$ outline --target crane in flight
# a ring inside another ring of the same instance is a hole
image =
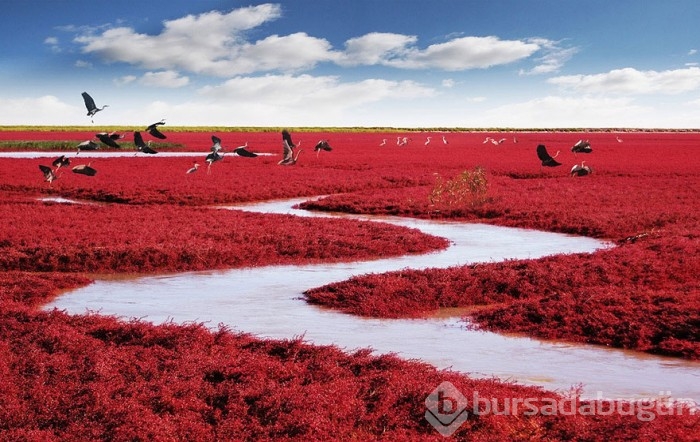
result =
[[[82,92],[82,96],[87,110],[87,116],[91,117],[91,121],[94,123],[93,117],[97,112],[101,111],[109,105],[104,105],[100,108],[97,107],[93,98],[86,92]]]

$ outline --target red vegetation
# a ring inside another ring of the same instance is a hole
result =
[[[337,348],[312,346],[298,340],[262,340],[223,329],[213,333],[200,325],[151,324],[99,316],[37,311],[36,307],[61,292],[90,282],[81,272],[163,271],[363,258],[424,251],[445,246],[443,241],[410,230],[358,222],[250,214],[201,206],[286,197],[345,192],[313,205],[331,210],[458,218],[584,234],[616,240],[620,247],[587,255],[575,255],[438,270],[372,275],[312,291],[313,301],[365,315],[419,315],[445,306],[475,306],[471,318],[480,325],[552,338],[592,342],[698,358],[698,170],[695,152],[698,134],[625,134],[619,145],[612,134],[588,134],[594,151],[586,159],[595,172],[589,177],[569,178],[567,168],[540,171],[533,147],[544,142],[552,153],[565,149],[559,158],[579,162],[568,150],[581,134],[518,133],[518,144],[482,145],[485,134],[447,134],[450,144],[424,146],[418,133],[405,148],[391,143],[396,135],[363,133],[298,134],[309,149],[320,138],[328,139],[334,151],[302,156],[296,167],[276,167],[281,148],[279,133],[241,134],[221,134],[225,148],[249,142],[250,150],[277,154],[250,159],[228,156],[211,170],[185,175],[193,159],[156,157],[83,159],[99,171],[94,178],[65,172],[50,186],[36,167],[49,159],[0,160],[0,201],[4,221],[0,238],[0,440],[117,440],[364,439],[445,440],[425,419],[425,399],[442,381],[450,381],[469,399],[475,394],[502,404],[515,398],[564,399],[556,394],[493,380],[477,380],[388,356],[375,357],[365,350],[346,355]],[[523,414],[522,402],[516,415],[472,414],[455,435],[462,440],[553,440],[642,439],[693,440],[698,420],[687,409],[644,422],[631,415]],[[432,207],[428,199],[437,174],[447,179],[478,165],[488,171],[489,187],[485,204],[467,208]],[[209,134],[173,133],[168,139],[204,153],[209,148]],[[66,139],[66,133],[0,133],[1,139]],[[95,201],[94,206],[37,201],[36,197],[49,195]],[[92,135],[74,134],[77,143]]]

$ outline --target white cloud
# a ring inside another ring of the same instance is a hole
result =
[[[456,83],[455,80],[451,79],[443,79],[441,83],[442,86],[446,88],[450,88],[454,87]]]
[[[447,42],[428,46],[423,50],[415,48],[407,48],[404,56],[384,60],[382,64],[399,68],[417,69],[432,68],[437,68],[449,71],[456,71],[489,67],[514,62],[528,57],[540,49],[539,45],[516,40],[502,40],[493,36],[485,37],[463,37],[454,39]]]
[[[65,124],[65,119],[67,115],[84,115],[84,107],[81,111],[77,106],[72,106],[62,102],[57,97],[50,95],[34,98],[0,99],[0,125],[21,125],[32,124],[35,122],[41,122],[41,124]]]
[[[76,62],[74,64],[75,67],[80,68],[86,68],[88,69],[93,67],[92,63],[88,61],[82,60],[76,60]]]
[[[59,45],[59,41],[57,37],[50,36],[52,37],[49,37],[45,38],[44,43],[45,44],[50,48],[52,52],[57,53],[61,52],[61,49]]]
[[[159,72],[146,72],[139,81],[140,84],[147,86],[170,88],[177,88],[185,86],[189,83],[189,78],[186,76],[180,76],[176,71],[161,71]]]
[[[385,64],[387,61],[405,56],[409,46],[417,42],[417,37],[400,34],[374,32],[347,40],[345,44],[345,50],[337,59],[338,64],[347,66]]]
[[[632,68],[618,69],[605,73],[586,75],[570,75],[551,78],[546,81],[562,88],[585,93],[651,94],[653,93],[676,94],[700,89],[700,67],[688,67],[683,69],[660,71],[642,71]]]
[[[638,127],[646,122],[653,114],[652,109],[647,107],[634,104],[630,98],[609,98],[548,96],[523,102],[503,105],[487,110],[476,123],[485,127],[490,125],[518,127],[552,127],[567,128],[590,127]]]
[[[255,77],[235,77],[216,86],[208,86],[200,89],[197,99],[186,103],[169,105],[166,109],[169,121],[183,120],[196,125],[253,125],[257,126],[276,125],[326,125],[330,126],[368,124],[365,118],[367,108],[393,101],[434,96],[435,91],[410,81],[392,81],[377,79],[368,79],[356,82],[342,82],[336,77],[317,77],[304,74],[297,76],[286,74]]]
[[[530,70],[521,70],[520,73],[524,75],[529,75],[546,74],[558,72],[562,66],[578,52],[578,48],[574,47],[565,48],[560,46],[560,42],[557,42],[541,38],[534,38],[527,40],[531,43],[537,44],[544,53],[541,57],[537,58],[539,64]]]
[[[688,51],[688,55],[691,56],[697,54],[697,49],[691,49]]]
[[[163,22],[163,30],[157,35],[142,34],[129,27],[116,27],[104,30],[87,29],[73,41],[82,46],[83,53],[96,55],[108,62],[123,62],[151,70],[177,70],[222,77],[276,71],[289,73],[312,69],[319,63],[333,62],[342,66],[381,65],[404,69],[426,69],[433,68],[451,71],[478,69],[515,62],[529,57],[539,51],[544,51],[541,66],[535,69],[545,73],[555,71],[574,51],[559,48],[557,43],[544,39],[520,40],[502,40],[495,36],[479,37],[470,36],[453,38],[445,42],[421,48],[417,46],[417,36],[372,32],[346,41],[344,51],[335,50],[326,39],[299,32],[289,35],[271,35],[256,41],[247,41],[245,32],[282,16],[280,6],[271,3],[231,10],[227,13],[214,11]]]
[[[100,34],[87,33],[77,37],[74,41],[82,45],[82,52],[97,55],[110,62],[124,62],[150,69],[180,69],[213,75],[231,75],[249,71],[238,69],[234,61],[238,59],[242,47],[247,45],[242,35],[246,31],[281,16],[280,5],[268,4],[234,9],[228,13],[214,11],[163,22],[164,30],[158,35],[137,34],[132,28],[120,27],[106,30]],[[283,41],[288,45],[290,41]]]
[[[119,86],[130,84],[134,82],[139,78],[133,75],[127,75],[121,77],[114,80],[114,83]]]

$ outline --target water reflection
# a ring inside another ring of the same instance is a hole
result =
[[[427,233],[448,238],[452,246],[441,252],[362,262],[296,266],[271,266],[212,272],[196,272],[121,280],[100,280],[89,286],[66,294],[47,307],[64,309],[72,313],[82,313],[88,310],[129,318],[138,317],[154,322],[204,322],[214,327],[224,323],[233,329],[271,338],[288,338],[303,336],[307,341],[319,344],[335,344],[348,350],[370,347],[381,353],[394,352],[405,358],[423,360],[442,368],[449,368],[480,377],[497,377],[564,391],[575,385],[583,384],[585,395],[594,397],[599,393],[608,398],[628,398],[664,395],[700,401],[700,363],[591,346],[554,343],[466,329],[464,322],[454,317],[407,320],[368,319],[308,305],[300,298],[304,290],[357,275],[412,268],[446,267],[471,263],[521,258],[533,258],[562,253],[591,252],[609,245],[590,238],[478,224],[421,220],[392,217],[377,217],[313,213],[293,208],[301,199],[222,208],[306,216],[335,216],[385,222],[419,229]]]

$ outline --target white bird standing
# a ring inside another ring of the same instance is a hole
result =
[[[444,144],[446,145],[449,144],[445,136],[442,136],[443,145]]]
[[[379,145],[379,146],[383,146],[386,145],[386,141],[387,141],[385,137]]]
[[[431,137],[427,137],[427,138],[424,144],[426,147],[429,143],[430,145],[431,139]]]

